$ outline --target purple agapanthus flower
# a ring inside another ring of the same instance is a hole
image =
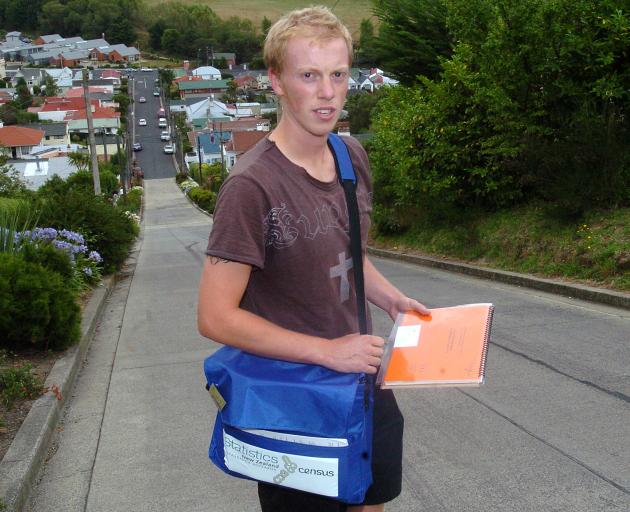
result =
[[[103,260],[99,253],[96,251],[91,251],[89,254],[88,258],[96,263],[101,263]]]
[[[31,235],[31,239],[34,240],[52,241],[56,239],[58,235],[58,233],[56,229],[48,227],[49,228],[36,228],[32,231]]]
[[[83,272],[87,275],[91,277],[93,274],[93,272],[91,268],[89,267],[84,267],[83,270]]]
[[[85,240],[83,236],[79,233],[64,229],[59,232],[59,235],[67,240],[79,245],[83,246],[85,244]]]

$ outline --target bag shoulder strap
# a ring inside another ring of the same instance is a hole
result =
[[[328,143],[333,155],[339,180],[344,190],[349,218],[351,255],[353,260],[353,270],[355,281],[355,287],[359,328],[360,334],[367,334],[367,316],[364,283],[363,265],[359,210],[356,194],[357,178],[347,146],[339,136],[331,132],[328,136]]]

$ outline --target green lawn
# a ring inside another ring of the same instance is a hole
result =
[[[224,19],[234,16],[251,19],[258,28],[264,16],[273,22],[277,20],[282,14],[292,9],[316,4],[330,6],[334,11],[350,29],[353,35],[358,37],[358,31],[361,20],[372,16],[370,0],[321,0],[310,2],[291,0],[180,0],[184,3],[200,5],[207,5],[219,16]],[[146,0],[145,2],[149,7],[163,3],[163,0]]]

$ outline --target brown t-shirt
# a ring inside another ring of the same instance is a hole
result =
[[[220,192],[214,214],[213,225],[206,253],[211,256],[252,265],[253,269],[241,303],[242,308],[285,328],[306,334],[332,338],[358,331],[352,260],[350,250],[348,214],[343,189],[337,180],[327,183],[316,180],[303,169],[286,158],[272,141],[265,137],[237,162]],[[364,252],[370,223],[372,193],[367,154],[355,139],[345,137],[358,181],[357,196],[359,206],[363,248]]]

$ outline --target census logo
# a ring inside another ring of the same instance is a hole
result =
[[[225,465],[230,470],[260,481],[264,481],[322,495],[333,497],[338,497],[338,476],[339,458],[324,458],[282,453],[251,445],[235,438],[223,431],[224,445]]]

